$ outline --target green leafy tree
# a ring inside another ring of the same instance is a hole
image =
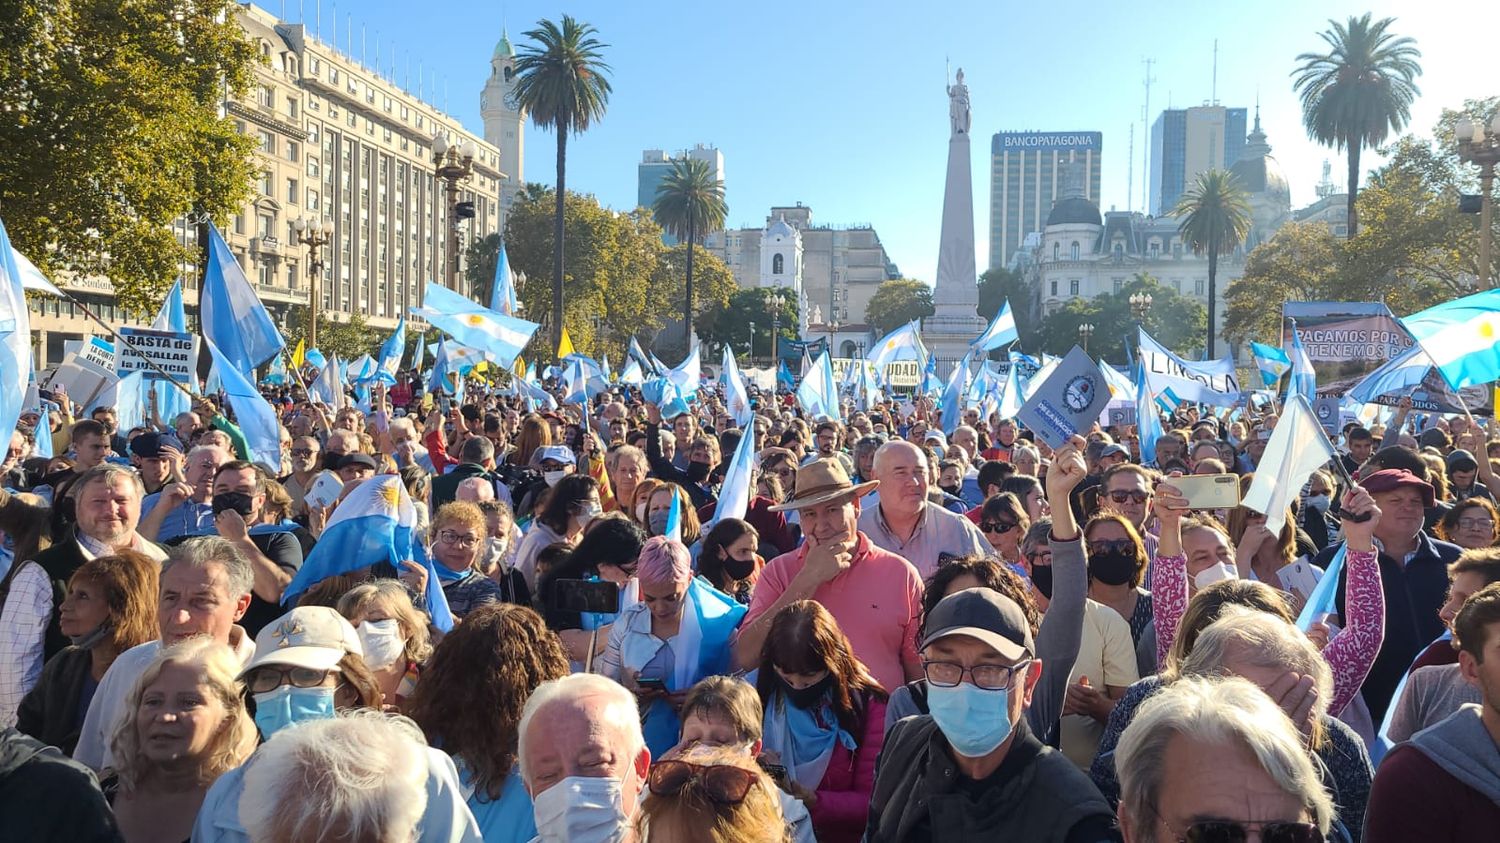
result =
[[[1328,48],[1328,53],[1305,52],[1296,58],[1303,63],[1295,73],[1294,87],[1301,95],[1304,124],[1311,138],[1348,154],[1348,232],[1351,237],[1358,233],[1357,198],[1359,188],[1360,158],[1363,147],[1380,147],[1392,133],[1401,131],[1410,119],[1410,108],[1419,91],[1414,80],[1423,72],[1417,60],[1421,55],[1413,38],[1395,35],[1390,30],[1394,17],[1373,21],[1371,12],[1359,17],[1349,17],[1346,23],[1329,20],[1330,29],[1320,33]]]
[[[759,354],[768,359],[773,355],[773,308],[770,303],[772,297],[777,291],[772,288],[750,288],[734,291],[723,305],[707,311],[699,316],[696,328],[702,341],[711,345],[731,347],[741,361],[754,361]],[[783,294],[779,317],[779,335],[785,339],[795,339],[798,320],[796,302],[792,296]]]
[[[596,28],[564,14],[560,25],[548,20],[539,21],[536,28],[525,33],[534,43],[523,46],[515,58],[516,85],[514,92],[516,105],[528,113],[539,128],[556,132],[557,139],[552,274],[552,351],[558,347],[564,323],[564,267],[566,172],[567,139],[570,134],[583,132],[602,119],[612,91],[607,76],[611,68],[603,61],[602,51],[607,45],[596,39]]]
[[[170,223],[196,209],[223,221],[250,196],[255,172],[254,142],[219,113],[225,93],[238,97],[248,90],[258,53],[240,26],[234,0],[199,0],[188,7],[170,2],[102,3],[18,0],[0,14],[0,124],[0,204],[12,243],[48,274],[106,275],[114,285],[117,302],[128,311],[144,315],[158,306],[183,264],[199,257],[175,237]]]
[[[867,305],[865,319],[873,334],[879,336],[913,320],[931,316],[935,311],[933,304],[933,289],[920,281],[909,279],[896,279],[883,282],[877,289]]]
[[[1039,331],[1043,349],[1049,353],[1061,355],[1082,342],[1077,328],[1084,323],[1092,324],[1094,329],[1088,343],[1088,351],[1096,358],[1126,364],[1126,347],[1134,348],[1137,322],[1130,304],[1130,297],[1137,293],[1149,294],[1153,305],[1140,325],[1155,339],[1179,354],[1196,357],[1203,349],[1203,335],[1206,324],[1206,312],[1202,304],[1163,284],[1150,274],[1138,273],[1117,292],[1106,293],[1090,300],[1074,298],[1055,310],[1042,321]]]
[[[1038,320],[1032,308],[1033,295],[1021,273],[1003,268],[994,268],[982,273],[979,278],[979,294],[978,314],[986,320],[992,320],[1005,302],[1009,301],[1016,323],[1021,348],[1036,348]],[[990,355],[994,358],[1003,352],[997,350]]]
[[[1279,345],[1281,330],[1281,302],[1326,300],[1335,286],[1342,253],[1342,243],[1323,222],[1293,222],[1285,225],[1271,238],[1257,247],[1248,255],[1242,276],[1231,283],[1226,291],[1225,337],[1235,344],[1256,340]]]
[[[689,275],[689,267],[693,267],[698,295],[693,298],[694,308],[691,325],[697,330],[703,325],[708,314],[723,307],[737,288],[733,275],[723,260],[702,247],[684,242],[669,248],[663,253],[656,272],[652,276],[648,295],[654,324],[664,324],[681,319],[680,313],[674,313],[672,303],[684,301]],[[651,338],[650,345],[660,345],[660,328]],[[680,347],[682,356],[686,356],[688,348]]]
[[[473,240],[466,249],[465,264],[465,279],[472,298],[478,303],[488,306],[491,300],[498,254],[502,239],[500,234],[492,233]]]
[[[727,212],[724,196],[724,186],[707,161],[685,158],[673,160],[671,171],[658,186],[652,212],[657,223],[683,243],[697,245],[704,234],[722,228]],[[696,249],[686,250],[684,322],[692,321],[695,313],[693,301],[693,266]]]
[[[331,361],[335,356],[344,360],[353,360],[365,354],[376,355],[387,335],[371,328],[363,314],[357,312],[350,314],[347,320],[331,318],[325,311],[319,311],[317,319],[318,349]],[[285,336],[289,349],[294,349],[299,341],[307,341],[308,308],[304,305],[294,305],[289,309]]]
[[[1252,224],[1248,196],[1236,178],[1226,170],[1211,169],[1200,174],[1182,195],[1172,215],[1181,217],[1179,231],[1185,242],[1195,253],[1208,256],[1207,356],[1211,359],[1215,357],[1215,332],[1214,327],[1217,299],[1217,276],[1219,256],[1233,253],[1246,239]]]

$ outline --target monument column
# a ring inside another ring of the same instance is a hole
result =
[[[971,344],[985,329],[986,323],[977,313],[978,298],[970,149],[971,110],[968,91],[961,68],[953,85],[947,86],[950,103],[950,137],[941,227],[938,265],[934,293],[935,314],[923,321],[923,342],[938,360],[937,375],[945,378],[953,365],[967,354]]]

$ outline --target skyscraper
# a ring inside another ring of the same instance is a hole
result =
[[[1170,213],[1187,187],[1199,174],[1210,169],[1227,169],[1239,159],[1246,141],[1248,110],[1244,108],[1228,108],[1216,105],[1205,105],[1184,109],[1168,109],[1163,111],[1153,125],[1151,133],[1150,213],[1157,216]]]
[[[674,156],[661,149],[644,150],[638,169],[638,206],[650,209],[655,201],[658,187],[671,171],[674,158],[687,158],[705,161],[720,182],[724,180],[723,154],[715,147],[698,144],[692,149],[682,151]],[[662,240],[669,245],[675,245],[677,241],[669,234],[665,234]]]
[[[1083,165],[1082,177],[1085,197],[1097,203],[1099,198],[1101,171],[1102,132],[1000,132],[992,137],[989,268],[1008,266],[1013,255],[1021,249],[1027,234],[1041,231],[1055,200],[1061,195],[1063,185],[1060,165],[1076,161]]]
[[[503,232],[509,210],[524,183],[524,133],[525,113],[514,103],[514,51],[507,35],[503,34],[491,58],[492,73],[481,92],[481,111],[485,140],[500,150],[501,169],[507,175],[500,180],[499,203],[499,229]]]

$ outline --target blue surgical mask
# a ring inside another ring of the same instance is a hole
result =
[[[256,703],[255,722],[264,738],[268,739],[281,729],[301,723],[331,718],[335,715],[334,689],[325,687],[309,688],[299,688],[289,685],[283,685],[269,692],[253,695]]]
[[[989,690],[982,689],[971,683],[962,682],[954,687],[940,687],[929,683],[928,694],[929,712],[955,752],[970,758],[982,757],[993,751],[1010,736],[1013,726],[1009,715],[1008,689]]]

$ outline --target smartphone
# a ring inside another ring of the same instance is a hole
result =
[[[780,764],[771,764],[757,759],[757,763],[780,788],[785,789],[787,785],[787,770],[785,766]]]
[[[1176,487],[1187,501],[1190,509],[1199,510],[1230,509],[1240,504],[1240,488],[1238,475],[1222,474],[1188,476],[1169,478],[1166,482]]]
[[[553,582],[550,603],[552,609],[560,611],[572,611],[591,614],[614,614],[620,612],[620,594],[618,586],[612,582],[576,579],[560,579]]]

